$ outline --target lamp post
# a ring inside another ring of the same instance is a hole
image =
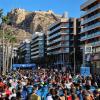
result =
[[[74,46],[74,75],[76,72],[75,68],[76,70],[75,66],[76,68],[76,56],[75,58],[76,54],[75,53],[76,51]]]

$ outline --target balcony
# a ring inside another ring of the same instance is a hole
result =
[[[38,51],[34,52],[31,52],[31,55],[38,54],[40,52]]]
[[[61,41],[62,40],[61,36],[60,38],[56,39],[49,43],[49,45],[54,44]]]
[[[66,48],[66,50],[61,50],[50,52],[48,53],[51,54],[60,54],[65,53],[69,53],[69,48]]]
[[[49,45],[52,44],[62,41],[69,41],[69,36],[64,36],[66,37],[61,37],[52,41],[53,42],[48,43]]]
[[[37,56],[31,56],[31,59],[34,59],[39,57],[39,55],[35,55]]]
[[[82,25],[83,25],[90,22],[90,21],[94,20],[98,18],[100,18],[100,13],[99,13],[95,15],[82,21],[81,24]]]
[[[56,33],[51,36],[48,37],[48,40],[50,40],[60,35],[60,31],[59,33]]]
[[[63,34],[63,35],[67,34],[66,35],[70,32],[66,31],[64,32],[60,32],[53,34],[53,35],[48,37],[48,40],[50,40],[59,36]]]
[[[62,44],[61,43],[61,47],[69,47],[69,41],[68,43]]]
[[[97,1],[95,0],[87,0],[86,2],[81,5],[81,9],[83,9],[95,2]]]
[[[100,27],[100,22],[97,22],[99,23],[93,24],[91,25],[86,27],[81,30],[81,33],[86,32],[93,29],[97,27]]]
[[[96,42],[86,44],[93,47],[97,46],[100,46],[100,41],[96,41],[98,42]]]
[[[67,44],[61,44],[54,46],[48,48],[48,51],[56,49],[62,47],[69,47],[69,43],[65,43]]]
[[[61,25],[62,28],[69,28],[70,24],[69,26],[69,23]]]
[[[34,47],[36,48],[31,48],[31,52],[35,51],[39,49],[39,47]]]
[[[100,8],[100,4],[99,4],[95,5],[95,6],[91,8],[86,11],[82,12],[81,18],[82,17],[83,17],[91,13]]]
[[[62,28],[60,27],[62,26],[59,26],[50,31],[49,32],[48,34],[51,34],[56,31]]]
[[[64,25],[60,25],[49,32],[48,34],[51,34],[56,31],[62,28],[69,28],[69,23],[68,25],[66,24]]]
[[[48,51],[56,49],[61,47],[60,43],[59,45],[53,46],[48,48]]]
[[[31,45],[39,41],[39,39],[35,39],[37,40],[32,40]]]
[[[100,46],[100,41],[96,42],[92,45],[95,46]]]
[[[62,40],[64,40],[67,41],[65,40],[69,41],[69,36],[62,37]]]
[[[47,28],[50,29],[59,24],[61,22],[57,22],[52,24]]]
[[[36,44],[32,44],[31,47],[32,48],[36,47],[40,44],[37,43]]]
[[[83,37],[81,37],[80,41],[84,41],[90,39],[100,36],[100,32],[97,32],[90,35],[87,35]]]

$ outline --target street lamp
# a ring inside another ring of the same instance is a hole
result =
[[[75,68],[76,70],[75,66],[76,68],[76,56],[75,58],[76,54],[75,53],[76,51],[74,46],[74,75],[76,72]]]

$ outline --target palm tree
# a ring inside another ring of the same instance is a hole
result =
[[[10,68],[12,71],[12,65],[13,61],[12,63],[13,58],[12,53],[13,55],[13,50],[14,44],[16,41],[16,37],[13,35],[12,34],[10,38],[11,48],[11,54],[10,59],[11,57],[10,62]]]
[[[8,72],[9,62],[10,54],[9,50],[10,52],[9,48],[10,50],[9,46],[10,48],[10,43],[12,35],[10,30],[8,31],[7,31],[4,37],[5,39],[6,44],[5,49],[6,53],[5,51],[5,62],[6,68],[6,72]]]
[[[0,37],[3,37],[3,65],[5,66],[3,67],[3,71],[5,71],[6,72],[7,69],[9,64],[9,47],[10,47],[10,38],[11,38],[11,32],[7,30],[7,31],[5,31],[5,32],[1,30],[0,32]],[[4,33],[3,32],[4,32]],[[3,34],[2,34],[3,33]]]
[[[3,50],[2,57],[3,55],[2,66],[1,72],[2,74],[2,70],[4,69],[4,36],[3,35],[4,31],[0,29],[0,33],[2,34],[2,52]],[[0,23],[1,25],[3,14],[3,9],[0,9]]]
[[[11,67],[12,65],[12,58],[13,46],[16,41],[16,38],[14,34],[13,36],[13,32],[11,30],[7,30],[4,35],[5,43],[5,52],[6,50],[5,55],[6,55],[5,58],[6,72],[8,72],[9,67],[9,63]],[[10,47],[10,48],[9,49],[9,47]]]
[[[11,30],[5,30],[6,25],[9,23],[9,20],[7,16],[3,16],[3,11],[4,10],[0,9],[0,18],[2,21],[1,26],[3,26],[3,30],[0,31],[1,34],[0,35],[2,36],[3,44],[3,67],[2,65],[3,69],[3,73],[6,73],[4,72],[8,71],[9,62],[9,58],[11,58],[11,59],[13,58],[9,56],[12,56],[12,46],[13,42],[15,42],[16,38],[15,37],[12,33]],[[11,54],[9,54],[9,48],[11,44],[11,53],[10,51]]]
[[[3,74],[5,74],[6,70],[7,58],[8,50],[8,48],[7,43],[8,45],[7,41],[8,37],[7,39],[8,34],[7,36],[8,33],[5,29],[6,25],[6,21],[2,20],[3,28],[3,35],[2,33],[3,41]],[[3,21],[4,21],[4,22],[3,23]]]
[[[5,24],[9,24],[9,20],[8,16],[2,16],[2,23]]]

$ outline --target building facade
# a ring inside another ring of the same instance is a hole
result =
[[[47,46],[48,44],[47,50],[47,54],[49,59],[48,63],[49,62],[51,66],[59,68],[66,66],[67,68],[71,68],[76,67],[76,48],[79,46],[77,45],[76,47],[75,42],[78,42],[75,40],[79,37],[77,37],[77,32],[81,30],[79,28],[81,27],[77,27],[78,23],[79,25],[81,24],[76,22],[80,21],[75,18],[63,18],[61,19],[57,22],[51,25],[48,29],[49,30],[47,38]],[[77,62],[78,64],[78,59]]]
[[[31,52],[30,51],[30,41],[26,39],[26,40],[21,43],[19,47],[17,52],[18,58],[18,63],[23,64],[29,64],[31,62],[30,57]]]
[[[45,34],[41,32],[35,32],[34,34],[33,32],[31,43],[31,61],[32,63],[36,63],[36,64],[41,66],[44,65],[45,57],[45,49],[46,51],[45,45],[46,43],[45,38]]]
[[[81,43],[81,47],[83,48],[87,46],[93,47],[92,48],[92,53],[90,54],[92,59],[91,58],[92,66],[93,64],[96,68],[100,68],[100,0],[87,0],[86,2],[81,5],[81,9],[83,12],[83,14],[81,16],[82,21],[81,22],[81,30],[80,34],[81,32],[81,37],[80,39]]]

